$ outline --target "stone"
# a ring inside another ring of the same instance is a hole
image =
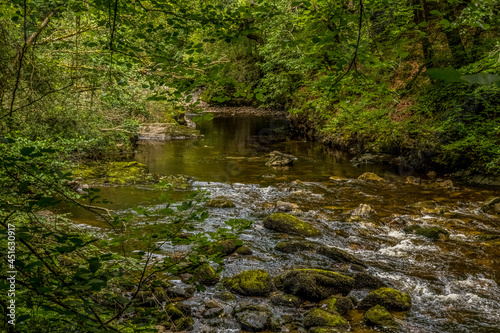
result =
[[[360,180],[378,181],[383,181],[385,180],[374,173],[368,172],[366,172],[364,173],[357,178]]]
[[[219,292],[214,294],[214,297],[220,300],[227,302],[235,301],[236,299],[236,298],[232,293],[225,291],[223,292]]]
[[[323,246],[318,249],[318,253],[338,262],[349,263],[351,263],[359,265],[363,267],[367,267],[363,262],[352,255],[342,250],[332,247]]]
[[[276,292],[271,295],[270,300],[271,304],[278,306],[294,307],[298,307],[301,305],[302,301],[297,297],[293,295],[285,294],[280,292]]]
[[[234,253],[238,254],[239,255],[252,255],[253,253],[253,251],[247,246],[244,245],[237,248]]]
[[[409,184],[417,184],[417,185],[421,183],[421,178],[416,177],[412,176],[408,176],[406,179],[406,183]]]
[[[194,320],[190,316],[189,309],[181,304],[177,304],[169,303],[165,308],[165,312],[167,316],[166,326],[175,331],[189,330],[193,326]]]
[[[411,299],[409,295],[405,293],[402,293],[397,290],[387,287],[383,287],[376,290],[372,291],[364,298],[363,298],[356,308],[361,309],[368,309],[376,305],[380,305],[391,311],[408,311],[411,306]]]
[[[370,205],[366,204],[360,204],[359,206],[350,212],[351,215],[356,216],[368,216],[376,213],[376,212]]]
[[[320,244],[315,242],[305,241],[285,241],[279,243],[275,246],[275,250],[282,252],[288,253],[292,253],[304,251],[313,251],[317,250],[320,246]]]
[[[277,201],[276,206],[276,207],[278,210],[286,212],[291,211],[298,208],[298,205],[293,203],[285,202],[281,201]]]
[[[359,272],[354,275],[355,285],[354,289],[377,289],[383,287],[387,287],[386,283],[379,278],[373,276],[367,273],[363,272]]]
[[[272,314],[270,310],[266,306],[258,305],[254,304],[247,301],[243,301],[236,306],[234,310],[234,315],[242,327],[242,329],[253,332],[263,331],[271,324]]]
[[[219,280],[219,277],[214,268],[212,267],[208,264],[203,264],[194,270],[192,280],[193,282],[197,282],[206,285],[212,285],[216,284]]]
[[[106,163],[92,164],[78,168],[73,171],[73,177],[88,180],[92,184],[106,184],[123,185],[145,183],[155,181],[154,177],[149,173],[146,165],[134,161],[132,162],[110,162]]]
[[[220,316],[224,311],[223,307],[217,302],[213,300],[209,300],[205,305],[205,309],[202,315],[206,318],[214,318]]]
[[[427,176],[430,180],[434,180],[437,176],[436,172],[434,171],[430,171],[426,174]]]
[[[394,320],[392,316],[387,310],[387,309],[380,305],[376,305],[368,310],[365,314],[365,318],[369,324],[377,325],[381,326],[385,328],[396,328],[398,325]]]
[[[315,227],[291,215],[283,213],[275,213],[267,217],[264,221],[264,227],[271,230],[284,233],[301,235],[307,237],[317,237],[321,235],[321,232]]]
[[[321,309],[331,313],[337,313],[343,315],[345,315],[348,311],[353,309],[354,307],[352,300],[346,297],[338,296],[330,296],[330,297],[324,300],[319,303],[321,305]]]
[[[489,198],[483,202],[482,207],[483,211],[485,212],[489,212],[500,213],[500,197],[491,197]]]
[[[448,179],[449,180],[444,180],[438,183],[439,186],[449,190],[454,189],[454,186],[453,181]]]
[[[442,228],[438,227],[424,227],[417,225],[410,225],[412,226],[405,227],[403,230],[408,233],[415,233],[415,234],[423,236],[435,241],[441,240],[442,241],[449,239],[449,232]]]
[[[286,273],[278,278],[278,287],[285,292],[299,297],[303,299],[316,302],[327,298],[332,295],[337,294],[346,295],[354,288],[354,279],[339,273],[331,271],[318,269],[297,269]]]
[[[270,153],[270,158],[266,163],[267,166],[279,167],[284,166],[292,166],[295,159],[297,158],[292,155],[282,153],[278,151],[274,151]]]
[[[210,208],[234,208],[235,206],[235,204],[230,200],[222,198],[214,198],[216,199],[212,199],[206,202],[204,206]]]
[[[193,295],[195,291],[195,287],[191,285],[187,284],[179,284],[171,286],[167,290],[167,295],[172,298],[182,298],[186,299],[189,298]]]
[[[218,241],[213,244],[207,248],[207,254],[212,255],[218,253],[222,254],[223,255],[229,255],[235,252],[237,248],[241,246],[242,244],[241,240],[235,239],[228,239],[224,240]]]
[[[314,309],[307,314],[304,319],[303,325],[307,328],[314,327],[336,327],[348,329],[350,326],[346,319],[341,316],[340,314],[336,313],[332,313],[319,309]]]
[[[274,288],[272,280],[268,273],[262,270],[248,270],[234,276],[223,281],[224,285],[233,292],[241,295],[250,296],[267,296]]]

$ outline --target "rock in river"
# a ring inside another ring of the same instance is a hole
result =
[[[274,151],[270,153],[270,158],[266,163],[267,166],[279,167],[282,166],[289,166],[293,164],[294,160],[297,158],[292,155],[286,154],[278,151]]]
[[[394,320],[392,316],[384,307],[380,305],[376,305],[368,310],[365,314],[365,318],[368,323],[381,326],[385,328],[397,328],[397,324]]]
[[[358,309],[368,309],[376,305],[380,305],[384,307],[389,310],[400,311],[406,311],[410,309],[411,305],[411,299],[409,295],[405,293],[402,293],[397,290],[391,288],[383,287],[369,293],[358,305]]]
[[[301,235],[307,237],[317,237],[321,235],[321,233],[318,229],[311,225],[291,215],[283,213],[276,213],[271,215],[264,220],[264,227],[276,231],[291,234],[296,234]]]
[[[272,280],[268,273],[262,270],[249,270],[241,273],[230,278],[224,280],[224,285],[233,292],[241,295],[250,296],[267,296],[273,289],[273,285]]]

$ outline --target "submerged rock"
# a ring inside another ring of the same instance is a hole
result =
[[[314,327],[328,327],[339,328],[347,330],[350,326],[346,319],[341,316],[340,314],[336,313],[332,313],[319,309],[314,309],[307,314],[304,319],[303,325],[307,328]]]
[[[268,273],[262,270],[248,270],[234,276],[223,281],[224,285],[233,292],[241,295],[252,296],[267,296],[273,289],[273,283],[271,278]]]
[[[403,230],[408,233],[414,233],[428,238],[435,241],[439,240],[444,241],[448,239],[449,237],[449,232],[442,228],[438,227],[424,227],[417,225],[411,225],[413,226],[405,227]]]
[[[278,281],[279,287],[287,293],[301,297],[303,299],[311,301],[319,301],[327,298],[332,295],[337,294],[347,295],[354,288],[354,279],[336,272],[326,270],[314,269],[298,269],[289,272],[279,277]]]
[[[366,172],[364,173],[358,177],[359,180],[363,180],[378,181],[383,181],[385,180],[374,173],[368,172]]]
[[[216,199],[212,199],[205,203],[204,207],[215,208],[234,208],[235,206],[235,204],[231,201],[227,199],[223,198],[214,198]]]
[[[275,250],[282,252],[288,253],[292,253],[304,251],[314,251],[318,249],[321,245],[319,243],[307,241],[286,241],[278,243],[275,247]]]
[[[405,293],[402,293],[397,290],[391,288],[383,287],[376,290],[370,292],[365,298],[361,300],[357,307],[359,309],[368,309],[376,305],[380,305],[384,307],[389,310],[400,311],[408,311],[411,306],[411,299],[409,295]]]
[[[323,246],[318,249],[318,253],[338,262],[348,263],[352,263],[363,267],[367,267],[366,266],[363,262],[352,255],[342,250],[332,247]]]
[[[296,234],[301,235],[307,237],[317,237],[321,235],[321,233],[318,229],[311,225],[291,215],[283,213],[276,213],[271,215],[264,220],[264,227],[275,231],[292,234]]]
[[[392,316],[386,309],[386,308],[380,305],[376,305],[368,310],[365,314],[365,318],[368,323],[381,326],[385,328],[397,328],[397,324],[394,320]]]
[[[276,167],[285,166],[289,166],[293,164],[294,160],[297,158],[292,155],[286,154],[278,151],[274,151],[270,153],[270,158],[266,163],[267,166],[272,166]]]

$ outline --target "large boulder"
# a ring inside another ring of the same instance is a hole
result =
[[[398,311],[408,311],[411,306],[411,299],[409,295],[405,293],[402,293],[397,290],[391,288],[383,287],[376,290],[370,292],[365,298],[361,300],[357,307],[359,309],[368,309],[378,305],[382,306],[389,310]]]
[[[295,269],[279,277],[278,282],[279,287],[287,293],[301,297],[303,299],[311,301],[319,301],[327,298],[332,295],[337,294],[347,295],[354,288],[354,279],[350,277],[332,271],[316,269]]]
[[[347,320],[337,313],[332,313],[319,309],[314,309],[307,314],[304,319],[303,325],[307,328],[316,327],[331,327],[343,329],[349,329],[350,326]]]
[[[317,237],[321,235],[321,232],[315,227],[291,215],[283,213],[274,213],[266,218],[264,221],[264,227],[276,231],[291,234],[295,234],[307,237]]]
[[[286,154],[278,151],[274,151],[270,153],[270,158],[266,163],[267,166],[279,167],[284,166],[289,166],[293,164],[294,160],[297,158],[292,155]]]
[[[241,295],[250,296],[267,296],[274,288],[272,280],[268,273],[262,270],[248,270],[234,276],[223,281],[224,285],[233,292]]]

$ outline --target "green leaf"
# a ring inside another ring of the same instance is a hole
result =
[[[444,19],[443,18],[440,22],[440,23],[444,28],[445,29],[449,28],[451,25],[451,24],[448,20]]]
[[[436,10],[431,10],[430,13],[432,15],[442,15],[442,13],[440,11]]]

